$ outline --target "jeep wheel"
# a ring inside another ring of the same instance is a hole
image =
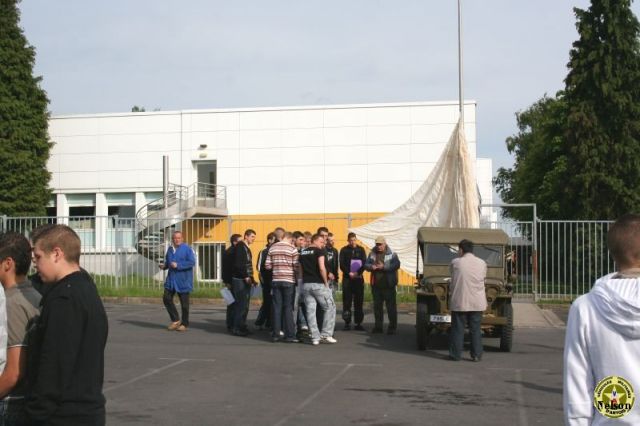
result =
[[[416,323],[416,341],[418,350],[424,350],[427,348],[429,331],[427,328],[428,310],[427,303],[423,303],[417,302]]]
[[[513,330],[513,306],[509,303],[504,306],[503,314],[507,320],[507,324],[501,327],[500,338],[500,350],[504,352],[510,352],[512,348]]]

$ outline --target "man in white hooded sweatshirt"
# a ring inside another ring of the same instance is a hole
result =
[[[590,292],[578,298],[572,305],[567,325],[564,355],[564,390],[563,400],[565,425],[640,425],[640,407],[635,406],[633,397],[640,389],[640,215],[628,214],[617,220],[608,232],[607,241],[609,250],[619,271],[598,279]]]

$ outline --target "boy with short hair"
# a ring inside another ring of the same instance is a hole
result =
[[[108,330],[107,317],[94,282],[88,274],[80,269],[80,239],[72,229],[64,225],[56,225],[36,235],[33,242],[33,259],[37,271],[47,289],[41,302],[41,314],[36,322],[28,353],[27,370],[28,383],[27,414],[34,423],[43,423],[51,425],[105,425],[105,398],[102,392],[104,373],[104,352]]]
[[[629,391],[630,387],[637,391],[640,386],[640,370],[638,366],[640,353],[640,215],[628,214],[618,219],[608,231],[607,245],[618,270],[597,280],[590,292],[580,297],[572,303],[567,324],[564,354],[564,417],[566,425],[613,424],[620,425],[640,425],[640,411],[634,406]],[[606,418],[612,414],[617,418]]]

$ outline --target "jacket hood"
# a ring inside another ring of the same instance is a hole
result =
[[[617,274],[613,273],[598,279],[590,293],[590,297],[594,298],[594,306],[598,314],[599,319],[618,332],[631,339],[640,339],[640,278],[613,278]]]

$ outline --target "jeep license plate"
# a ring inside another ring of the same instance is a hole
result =
[[[430,315],[430,322],[435,323],[451,323],[451,316],[449,315]]]

